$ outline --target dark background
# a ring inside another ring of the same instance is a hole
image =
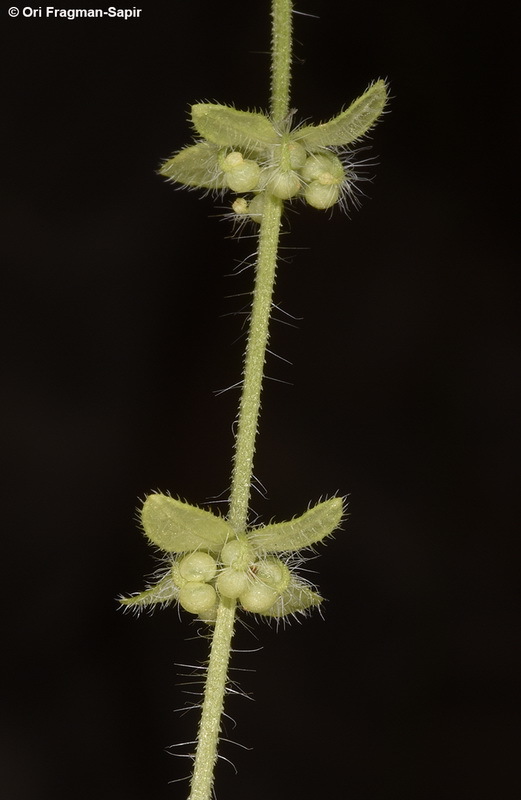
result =
[[[255,470],[268,492],[251,500],[260,519],[285,519],[335,491],[350,496],[350,520],[311,565],[327,601],[324,613],[278,633],[263,624],[238,629],[236,648],[261,651],[233,654],[234,676],[257,702],[231,697],[226,735],[254,751],[225,743],[221,752],[238,766],[219,765],[217,789],[220,798],[347,797],[356,800],[506,800],[519,797],[519,420],[520,388],[516,181],[518,100],[515,25],[507,4],[381,2],[341,3],[301,0],[297,8],[320,17],[296,16],[293,102],[301,117],[321,121],[335,114],[379,76],[390,79],[392,108],[371,139],[378,164],[361,211],[348,217],[305,209],[288,215],[275,301],[297,318],[296,328],[274,323],[271,348],[294,365],[270,357],[266,384]],[[188,773],[189,762],[166,755],[165,747],[193,739],[198,715],[172,713],[186,702],[179,664],[197,664],[207,655],[197,627],[173,609],[137,619],[117,612],[115,595],[140,589],[156,564],[133,519],[138,498],[157,487],[200,505],[227,494],[238,391],[214,394],[240,379],[244,311],[253,271],[233,274],[254,248],[253,240],[233,240],[222,202],[173,189],[154,173],[162,158],[189,142],[188,104],[205,99],[260,109],[269,103],[269,3],[191,1],[147,5],[137,21],[12,19],[1,9],[4,143],[2,177],[2,455],[7,472],[3,505],[5,702],[2,717],[2,795],[12,800],[185,798],[187,785],[167,783]]]

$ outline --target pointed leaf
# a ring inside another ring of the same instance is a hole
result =
[[[161,604],[165,605],[177,599],[179,590],[175,583],[171,572],[168,572],[162,579],[142,592],[129,597],[123,597],[117,598],[122,606],[137,609],[156,604]]]
[[[297,130],[295,138],[309,150],[313,150],[315,148],[346,145],[362,137],[375,123],[382,112],[387,100],[387,88],[384,80],[378,80],[360,97],[351,104],[348,109],[326,123],[314,126],[305,126]]]
[[[187,186],[194,186],[212,189],[217,189],[226,187],[224,172],[220,169],[218,161],[219,147],[209,142],[203,142],[185,148],[164,163],[158,173],[171,180]]]
[[[141,512],[142,521],[145,534],[151,542],[167,552],[179,552],[192,551],[200,549],[219,552],[226,540],[234,536],[233,529],[224,519],[209,512],[162,494],[151,494],[146,499]]]
[[[209,141],[221,146],[231,146],[236,148],[261,149],[267,145],[276,144],[279,138],[270,120],[262,114],[257,113],[240,111],[231,107],[215,104],[194,104],[191,109],[193,125],[201,136]]]
[[[300,516],[290,521],[266,526],[252,532],[248,537],[257,552],[271,553],[300,550],[320,541],[333,532],[339,526],[343,512],[343,503],[342,498],[336,497],[317,505]]]
[[[274,605],[264,612],[258,612],[265,616],[279,618],[292,614],[305,611],[309,608],[320,605],[323,599],[320,595],[312,590],[305,584],[295,579],[293,579],[286,591],[280,596]]]

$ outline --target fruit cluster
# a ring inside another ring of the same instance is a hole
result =
[[[239,601],[243,609],[249,612],[279,616],[277,604],[286,592],[291,583],[291,574],[289,568],[282,560],[275,557],[268,557],[257,560],[246,542],[232,539],[223,548],[218,561],[209,553],[202,551],[193,552],[174,562],[172,568],[173,582],[179,587],[178,602],[187,611],[200,616],[207,620],[215,616],[219,596]],[[314,598],[308,589],[310,602]]]
[[[139,610],[144,607],[177,602],[187,611],[209,622],[215,621],[219,600],[237,601],[244,610],[273,618],[279,618],[304,611],[321,603],[322,598],[294,573],[292,565],[296,560],[292,553],[308,548],[331,534],[341,521],[344,501],[337,497],[318,504],[299,517],[287,522],[262,526],[237,536],[226,519],[163,494],[151,494],[146,500],[141,511],[141,518],[145,534],[151,543],[175,557],[169,560],[169,567],[155,584],[151,585],[143,592],[120,600],[121,605]]]
[[[276,127],[267,116],[254,112],[245,112],[219,104],[195,104],[191,110],[192,124],[202,140],[180,151],[161,166],[160,173],[172,181],[188,186],[220,191],[229,190],[239,195],[248,194],[254,197],[238,197],[231,206],[237,215],[249,215],[255,222],[261,222],[266,192],[285,201],[300,197],[316,209],[327,209],[342,201],[356,178],[349,157],[342,159],[347,147],[365,135],[381,114],[387,101],[387,88],[384,81],[378,80],[346,110],[328,122],[320,125],[307,125],[290,129],[288,119],[283,126]]]

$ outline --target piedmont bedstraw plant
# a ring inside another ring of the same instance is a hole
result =
[[[216,104],[202,103],[192,105],[191,120],[199,139],[163,163],[159,173],[176,183],[219,193],[231,192],[236,196],[231,205],[235,216],[259,225],[256,272],[238,418],[228,515],[224,518],[159,492],[147,496],[140,513],[145,536],[164,553],[165,567],[157,582],[138,594],[119,600],[124,607],[136,610],[175,603],[212,627],[211,644],[189,800],[209,800],[211,796],[236,610],[277,620],[306,611],[321,604],[322,598],[295,570],[302,559],[300,552],[319,543],[339,526],[344,512],[342,497],[334,497],[316,505],[290,521],[248,528],[248,516],[252,470],[282,214],[284,203],[301,200],[319,210],[344,205],[353,194],[356,177],[349,148],[372,127],[386,106],[386,84],[379,79],[344,111],[327,123],[292,127],[294,114],[288,110],[292,40],[292,5],[290,0],[273,0],[271,114],[254,113]]]

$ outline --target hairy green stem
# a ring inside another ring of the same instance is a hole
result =
[[[265,357],[268,339],[283,201],[267,193],[260,228],[256,275],[249,332],[244,364],[243,381],[235,448],[228,520],[238,536],[243,535],[247,525],[253,466]],[[213,634],[189,800],[210,800],[215,766],[235,616],[236,602],[221,597]],[[288,113],[291,58],[291,0],[272,0],[272,62],[271,113],[275,123],[281,123]]]
[[[289,107],[292,46],[292,0],[273,0],[272,7],[272,72],[271,95],[271,113],[275,124],[282,122],[288,113]]]
[[[219,603],[206,679],[204,699],[199,728],[196,755],[192,777],[190,800],[210,800],[211,796],[223,705],[234,624],[236,602],[223,598]]]
[[[282,205],[282,200],[270,195],[266,195],[263,215],[259,237],[259,248],[249,334],[245,360],[243,384],[236,441],[230,505],[228,519],[236,532],[240,534],[246,528],[248,511],[255,444],[258,422],[265,355],[269,332],[268,329],[271,312]]]

